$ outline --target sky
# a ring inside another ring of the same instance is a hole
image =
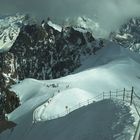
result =
[[[94,19],[96,14],[96,16],[99,22],[105,29],[110,31],[111,30],[116,28],[119,26],[130,17],[135,16],[140,16],[140,1],[138,0],[0,0],[0,14],[11,14],[19,12],[20,13],[28,13],[35,17],[44,19],[48,17],[48,16],[55,20],[60,21],[68,17],[73,17],[82,16],[84,15]]]

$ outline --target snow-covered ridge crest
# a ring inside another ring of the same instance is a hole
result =
[[[101,27],[99,23],[85,16],[81,16],[83,17],[68,18],[66,19],[65,24],[67,26],[79,27],[85,29],[90,32],[92,32],[93,35],[97,38],[101,38],[106,36],[107,34],[107,32]]]
[[[47,24],[56,30],[60,32],[62,31],[62,27],[56,24],[52,23],[52,21],[48,21],[48,23]]]
[[[21,26],[22,26],[22,24],[26,17],[25,15],[24,15],[17,14],[13,16],[7,16],[3,18],[0,18],[0,52],[6,51],[9,50],[14,43],[19,34]]]

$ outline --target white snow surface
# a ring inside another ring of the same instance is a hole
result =
[[[119,140],[120,136],[122,140],[127,140],[124,138],[131,138],[130,134],[133,134],[133,130],[132,132],[133,127],[131,123],[133,122],[133,118],[129,112],[128,108],[123,104],[120,102],[113,101],[107,100],[103,100],[105,101],[98,102],[82,108],[70,114],[65,117],[54,120],[41,123],[32,124],[32,120],[31,116],[32,112],[30,112],[23,117],[21,122],[13,129],[9,130],[5,132],[1,135],[2,140],[8,140],[6,139],[15,140],[36,140],[40,139],[43,140],[47,139],[52,140],[82,140],[86,139],[91,140],[97,140],[102,139],[109,140],[107,139],[115,140]],[[125,126],[129,126],[126,132],[121,132],[124,130]],[[132,133],[129,133],[130,130]],[[121,127],[119,127],[120,125],[121,123]]]
[[[62,31],[62,27],[59,25],[52,23],[52,21],[48,21],[48,25],[56,30],[60,32]]]
[[[91,98],[92,98],[92,97],[91,93],[89,93],[83,90],[77,88],[73,88],[71,89],[65,90],[55,96],[47,102],[39,107],[34,111],[33,118],[34,120],[32,121],[42,121],[48,119],[50,119],[51,116],[54,116],[61,113],[64,113],[60,115],[62,116],[60,117],[67,115],[68,111],[67,113],[66,106],[68,106],[68,108],[72,108],[72,107],[77,105],[78,103],[86,101]]]
[[[85,61],[83,61],[82,66],[78,69],[71,75],[61,78],[53,80],[40,81],[32,79],[26,79],[20,83],[12,87],[12,90],[16,92],[19,96],[21,100],[21,106],[15,110],[15,111],[8,115],[9,120],[16,122],[19,125],[15,128],[14,133],[10,136],[10,140],[14,140],[20,138],[20,136],[24,135],[24,131],[29,128],[30,133],[25,135],[30,139],[45,139],[45,135],[48,139],[50,137],[46,134],[50,135],[51,140],[65,140],[68,131],[73,131],[70,129],[66,129],[67,132],[61,133],[62,128],[68,127],[72,128],[75,127],[79,129],[78,137],[79,135],[81,126],[78,123],[78,127],[76,124],[78,118],[73,117],[69,123],[68,117],[61,118],[59,123],[59,119],[55,121],[49,121],[52,125],[47,126],[49,122],[42,122],[42,121],[48,120],[49,117],[56,114],[60,114],[66,111],[66,106],[72,107],[83,101],[92,98],[96,100],[96,96],[105,91],[127,88],[125,89],[131,89],[132,86],[134,86],[136,92],[139,96],[140,94],[138,91],[140,90],[139,84],[140,80],[140,58],[139,54],[130,51],[115,44],[106,41],[105,47],[98,51],[95,55],[91,56]],[[33,130],[30,130],[30,126],[32,121],[42,123]],[[6,131],[2,136],[3,140],[5,140],[10,132]],[[55,131],[55,125],[53,124],[62,125]],[[81,117],[81,122],[85,121],[86,116]],[[52,136],[56,132],[58,139]],[[81,135],[81,138],[76,139],[84,140],[84,136]],[[35,137],[37,132],[39,137]],[[131,133],[134,134],[134,128]],[[102,115],[103,117],[105,112],[104,111]],[[69,137],[73,140],[75,138]],[[84,127],[88,129],[90,127]],[[63,119],[65,120],[63,124]],[[94,115],[94,109],[93,112]],[[69,124],[72,123],[72,125]]]

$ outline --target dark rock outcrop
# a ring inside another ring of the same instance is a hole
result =
[[[20,100],[18,96],[12,91],[10,91],[10,86],[16,83],[16,82],[18,78],[17,78],[18,76],[16,72],[14,55],[12,53],[8,52],[6,53],[4,53],[0,55],[0,59],[2,60],[0,63],[1,67],[0,68],[0,118],[3,119],[4,119],[5,113],[9,113],[16,109],[20,104]]]
[[[81,65],[81,56],[84,55],[84,56],[93,54],[93,51],[95,51],[95,40],[91,33],[85,31],[85,30],[82,32],[78,31],[78,29],[71,27],[62,28],[61,32],[46,23],[43,27],[35,24],[33,25],[27,25],[22,28],[19,35],[17,39],[12,47],[9,52],[13,54],[14,54],[14,58],[16,62],[16,70],[18,74],[20,80],[24,79],[24,78],[47,79],[52,79],[61,77],[69,74],[72,72]]]

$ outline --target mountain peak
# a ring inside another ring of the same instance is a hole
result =
[[[15,14],[17,15],[7,16],[0,18],[0,52],[1,52],[9,50],[14,43],[18,36],[20,31],[20,29],[24,23],[27,19],[27,16],[25,15]]]
[[[107,34],[106,32],[97,21],[95,21],[85,16],[78,16],[80,17],[71,18],[67,18],[65,22],[65,25],[76,27],[79,27],[85,29],[90,32],[96,37],[94,38],[101,38]]]

